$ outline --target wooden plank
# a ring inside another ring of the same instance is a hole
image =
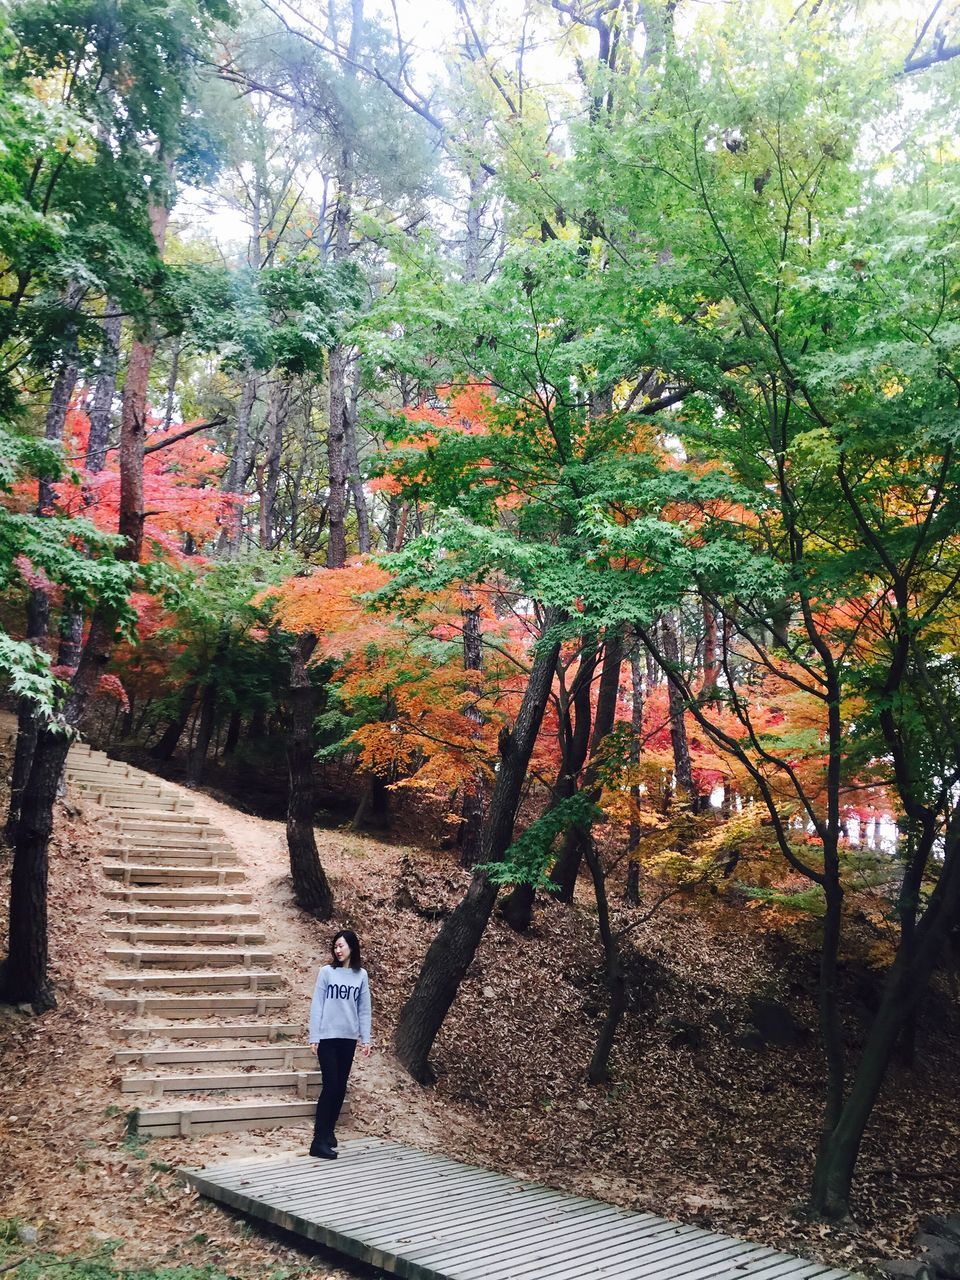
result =
[[[291,1124],[305,1124],[312,1121],[316,1108],[315,1101],[299,1102],[264,1104],[257,1106],[229,1106],[202,1110],[193,1108],[157,1113],[140,1111],[138,1118],[138,1132],[151,1136],[188,1136],[191,1132],[196,1134],[282,1127]]]
[[[124,988],[136,990],[200,990],[217,992],[232,988],[241,987],[255,992],[262,988],[275,988],[282,984],[282,975],[275,971],[245,970],[237,973],[220,971],[210,974],[200,974],[183,971],[132,972],[128,974],[106,974],[100,979],[103,985],[113,988]]]
[[[228,1073],[217,1075],[155,1076],[138,1076],[122,1078],[121,1083],[121,1093],[147,1093],[155,1096],[175,1092],[188,1092],[229,1091],[247,1089],[273,1090],[279,1088],[296,1088],[302,1097],[307,1097],[307,1091],[321,1088],[322,1080],[319,1070],[307,1071],[263,1071]]]
[[[115,826],[122,827],[155,824],[159,827],[187,825],[192,829],[205,827],[212,822],[210,818],[199,813],[191,813],[188,819],[181,814],[167,810],[158,810],[140,809],[105,819]]]
[[[205,927],[240,924],[245,927],[259,922],[261,917],[258,910],[227,906],[219,908],[214,904],[187,904],[182,908],[161,904],[154,906],[148,904],[118,905],[114,904],[106,908],[106,913],[109,917],[117,919],[125,918],[131,926],[201,925]]]
[[[123,879],[126,884],[149,884],[170,881],[190,881],[200,884],[220,885],[244,880],[246,873],[240,868],[214,868],[182,866],[148,865],[105,861],[102,868],[106,877]]]
[[[179,949],[171,947],[133,947],[129,948],[107,948],[104,953],[108,960],[119,963],[128,963],[136,966],[160,964],[176,967],[183,965],[199,967],[241,966],[246,968],[273,963],[275,959],[274,953],[262,950],[244,949],[224,949],[216,951],[207,951],[199,949]]]
[[[134,901],[141,903],[172,904],[239,904],[253,902],[253,894],[245,890],[198,888],[193,889],[134,887],[107,888],[104,892],[106,897],[113,900]]]
[[[270,1009],[286,1008],[290,1002],[287,996],[255,993],[240,996],[208,995],[199,996],[155,995],[142,993],[130,996],[106,996],[103,1002],[107,1008],[133,1013],[139,1016],[145,1012],[182,1016],[209,1017],[224,1012],[262,1013]]]
[[[225,1023],[209,1024],[190,1023],[182,1025],[173,1023],[141,1026],[126,1026],[118,1029],[118,1035],[128,1038],[150,1035],[174,1040],[233,1039],[252,1039],[282,1044],[285,1040],[303,1036],[305,1032],[301,1024],[266,1023],[236,1024]]]
[[[337,1162],[296,1159],[253,1166],[250,1162],[185,1171],[188,1181],[209,1197],[411,1280],[583,1280],[591,1274],[617,1280],[728,1280],[736,1277],[801,1280],[851,1280],[849,1274],[708,1231],[554,1192],[434,1156],[423,1156],[392,1143],[369,1138],[361,1144],[343,1141]]]
[[[103,931],[109,939],[124,940],[136,947],[153,944],[161,946],[176,943],[203,946],[215,945],[247,947],[255,947],[264,943],[265,933],[247,930],[231,930],[202,928],[184,929],[171,925],[165,928],[150,928],[140,925],[106,927]],[[262,953],[269,960],[273,959],[272,953]],[[209,958],[205,963],[213,962]]]
[[[254,1063],[260,1066],[276,1065],[290,1071],[296,1067],[316,1069],[317,1055],[307,1047],[298,1045],[277,1043],[272,1045],[227,1048],[187,1049],[182,1048],[121,1050],[114,1053],[114,1061],[121,1065],[137,1064],[144,1067],[162,1065],[194,1064],[218,1062],[243,1063]],[[163,1033],[164,1028],[157,1028],[157,1032]]]

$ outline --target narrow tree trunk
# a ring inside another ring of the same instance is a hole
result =
[[[265,549],[272,549],[277,544],[276,521],[276,510],[279,482],[283,435],[283,429],[289,413],[290,399],[290,385],[286,380],[277,378],[271,385],[268,403],[265,451],[260,498],[260,546]]]
[[[467,868],[472,868],[478,860],[479,844],[482,825],[484,790],[484,775],[478,770],[464,786],[460,823],[457,838],[461,864]],[[483,665],[483,649],[479,606],[462,609],[464,668],[466,672],[481,672]],[[475,703],[467,705],[465,713],[467,719],[479,729],[482,724],[482,716]],[[472,694],[479,696],[481,687],[479,679],[471,681],[468,676],[468,688]]]
[[[581,789],[594,803],[600,798],[600,787],[595,783],[599,761],[596,757],[600,744],[613,728],[619,691],[619,680],[623,654],[623,637],[620,629],[612,628],[607,631],[604,657],[597,702],[596,714],[590,746],[591,763],[587,767]],[[557,899],[564,902],[572,902],[581,863],[585,852],[585,837],[589,830],[580,825],[573,825],[567,833],[559,856],[551,874],[551,881],[558,885]]]
[[[89,417],[89,432],[85,464],[88,471],[95,474],[104,469],[109,439],[112,407],[116,389],[116,380],[119,361],[121,330],[121,318],[118,305],[108,298],[103,327],[104,334],[100,358],[100,367]]]
[[[229,718],[226,737],[223,750],[223,756],[228,757],[236,751],[240,738],[242,723],[241,713],[239,709],[234,709]]]
[[[250,427],[258,390],[258,378],[251,368],[247,368],[244,375],[236,413],[233,446],[228,467],[223,480],[223,492],[234,494],[241,492],[247,472],[250,452]],[[222,553],[230,553],[236,546],[239,540],[239,527],[225,528],[218,539],[218,550]]]
[[[592,717],[591,689],[598,658],[597,636],[594,632],[583,640],[577,672],[569,698],[565,700],[562,688],[559,727],[561,751],[561,765],[553,787],[549,809],[576,794],[579,775],[588,752]],[[531,925],[535,895],[534,885],[528,881],[517,885],[501,901],[499,912],[507,924],[517,932],[526,932]],[[568,856],[568,840],[565,836],[557,862],[563,863]]]
[[[605,960],[605,978],[609,1001],[607,1010],[588,1069],[588,1078],[591,1084],[604,1083],[609,1080],[609,1061],[616,1034],[626,1009],[626,981],[619,941],[611,926],[605,878],[591,832],[587,832],[584,842],[584,856],[591,874],[597,902],[598,924]]]
[[[674,769],[677,793],[696,810],[698,798],[694,787],[691,761],[685,723],[685,705],[683,696],[677,681],[669,680],[668,685],[668,698],[671,740],[674,758]],[[671,667],[679,672],[680,664],[679,642],[675,618],[670,614],[665,614],[660,622],[664,656]]]
[[[167,389],[164,416],[164,429],[169,429],[172,423],[175,407],[176,389],[179,373],[179,366],[181,350],[181,341],[178,337],[174,342],[171,358],[171,366]]]
[[[368,554],[371,549],[370,523],[360,470],[357,433],[360,384],[359,377],[355,370],[349,396],[346,404],[344,445],[347,474],[358,526],[358,548],[361,554]],[[354,355],[353,364],[358,359]]]
[[[201,699],[197,731],[188,762],[188,780],[191,785],[198,785],[202,779],[215,723],[218,688],[215,665],[214,672],[204,687]]]
[[[429,1084],[435,1077],[428,1061],[429,1053],[480,942],[496,898],[497,888],[483,871],[475,872],[466,896],[443,925],[429,948],[413,991],[401,1010],[394,1041],[397,1056],[416,1081]],[[501,732],[500,766],[483,827],[480,856],[483,863],[500,862],[512,842],[517,809],[529,760],[542,720],[551,688],[560,647],[558,641],[545,644],[535,659],[513,731]],[[547,610],[544,628],[545,632],[561,621],[559,611]]]
[[[40,726],[40,722],[35,703],[29,697],[21,697],[18,701],[18,722],[15,751],[10,784],[10,798],[5,830],[6,838],[12,843],[16,837],[23,795],[28,780]],[[38,646],[42,645],[47,633],[49,622],[49,603],[46,595],[42,591],[32,590],[28,600],[26,637],[27,641]]]
[[[712,692],[716,687],[720,669],[718,659],[718,632],[716,615],[708,599],[702,598],[702,606],[704,629],[703,672],[703,690],[708,696],[712,696]]]
[[[880,1005],[869,1029],[847,1097],[834,1112],[831,1125],[820,1140],[812,1183],[811,1210],[825,1217],[841,1221],[849,1216],[851,1186],[863,1136],[903,1028],[927,988],[932,973],[950,933],[960,918],[960,853],[957,848],[956,814],[938,882],[931,900],[908,945],[902,943],[887,977]]]
[[[295,901],[300,908],[319,919],[327,919],[333,914],[334,906],[332,892],[321,863],[313,826],[316,805],[314,773],[314,723],[316,695],[306,666],[317,644],[317,636],[306,630],[298,636],[292,650],[288,696],[290,705],[291,723],[287,747],[289,789],[286,831]]]
[[[629,760],[632,773],[630,789],[631,817],[628,832],[628,858],[625,889],[625,901],[627,905],[638,906],[640,901],[639,884],[639,864],[636,852],[639,844],[641,831],[637,817],[641,799],[640,783],[637,774],[640,759],[644,709],[643,672],[641,667],[639,642],[633,641],[630,653],[631,686],[632,692],[631,732]]]
[[[190,717],[199,686],[195,681],[185,686],[181,693],[177,714],[170,722],[158,741],[151,750],[151,755],[159,761],[166,761],[171,759],[179,743]]]
[[[329,423],[327,449],[329,495],[328,502],[328,528],[327,567],[332,569],[344,567],[347,555],[346,542],[346,419],[347,415],[346,384],[347,349],[338,345],[330,350],[328,366],[329,386]]]

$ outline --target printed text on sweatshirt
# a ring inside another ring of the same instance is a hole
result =
[[[369,1044],[371,1031],[371,1002],[367,972],[364,968],[356,971],[348,967],[335,967],[326,964],[318,973],[311,1005],[309,1024],[309,1043],[313,1044],[325,1039],[345,1038],[358,1040],[363,1044]]]

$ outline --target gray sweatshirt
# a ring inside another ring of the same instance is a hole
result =
[[[371,1031],[371,1003],[367,971],[363,969],[356,971],[350,968],[325,965],[318,973],[310,1010],[308,1043],[313,1044],[325,1039],[343,1038],[360,1040],[362,1044],[369,1044]]]

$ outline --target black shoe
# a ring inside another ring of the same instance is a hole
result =
[[[309,1150],[310,1157],[325,1159],[337,1159],[337,1154],[327,1142],[313,1142]]]
[[[338,1148],[338,1141],[335,1134],[330,1134],[326,1141],[326,1145],[330,1147],[335,1150]]]

